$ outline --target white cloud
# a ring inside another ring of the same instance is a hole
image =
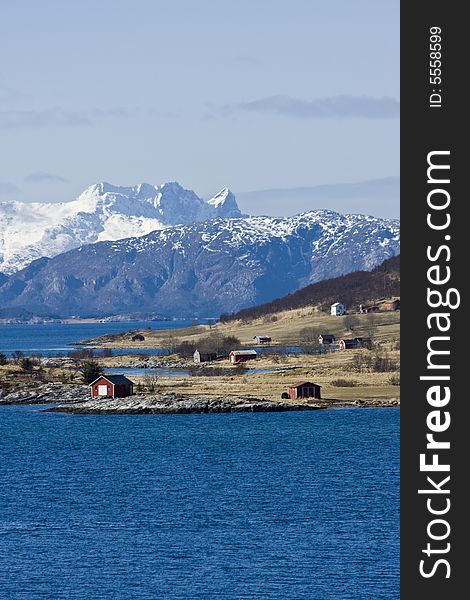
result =
[[[389,97],[378,98],[367,96],[358,96],[344,95],[308,100],[297,99],[286,95],[276,95],[251,101],[229,105],[222,107],[225,112],[242,111],[260,113],[273,114],[304,119],[321,118],[359,118],[374,119],[395,118],[399,117],[399,103],[395,98]]]

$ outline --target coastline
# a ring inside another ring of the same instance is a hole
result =
[[[0,368],[0,404],[51,404],[54,412],[101,414],[181,413],[286,411],[352,407],[382,407],[399,406],[399,314],[383,314],[374,319],[376,349],[339,350],[318,354],[309,352],[308,346],[294,353],[276,344],[301,343],[305,323],[323,322],[324,327],[344,327],[341,322],[315,312],[295,311],[279,315],[277,320],[269,325],[269,334],[276,325],[277,334],[270,352],[259,351],[252,334],[256,331],[265,331],[264,321],[211,326],[205,325],[173,330],[140,330],[143,340],[133,341],[134,330],[103,335],[93,340],[82,340],[82,344],[94,343],[94,356],[89,345],[67,356],[36,358],[33,367],[28,371],[23,370],[19,360],[11,360]],[[177,354],[174,345],[171,353],[164,355],[148,354],[146,350],[174,344],[175,338],[191,344],[207,335],[225,336],[237,333],[240,347],[257,348],[257,358],[241,365],[231,365],[227,357],[210,362],[195,363],[192,356]],[[105,374],[123,374],[131,378],[136,395],[122,399],[90,399],[88,386],[82,384],[80,366],[92,359]],[[284,399],[288,387],[305,380],[321,387],[322,399],[298,400]],[[359,315],[360,334],[366,332],[367,315]],[[125,349],[133,345],[133,353],[114,354],[111,347]],[[377,368],[372,361],[374,357],[382,361]],[[139,344],[146,344],[146,348],[139,348]],[[344,330],[335,332],[344,336]]]
[[[41,386],[34,390],[16,389],[0,396],[0,406],[17,405],[51,405],[45,412],[58,412],[74,414],[116,415],[145,414],[194,414],[250,412],[280,412],[320,410],[340,408],[382,408],[399,407],[399,398],[390,399],[378,398],[365,401],[354,400],[348,401],[330,398],[312,401],[274,400],[252,397],[241,397],[233,398],[171,393],[159,393],[148,395],[135,395],[123,398],[90,398],[87,385],[65,385],[54,383]]]

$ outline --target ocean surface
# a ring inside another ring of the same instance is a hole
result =
[[[74,344],[84,340],[107,334],[120,333],[132,330],[151,328],[155,330],[184,328],[191,326],[191,320],[183,320],[160,321],[75,323],[15,324],[0,324],[0,351],[8,356],[18,350],[28,355],[40,354],[45,357],[64,356],[77,348]],[[127,347],[129,348],[112,348],[113,355],[129,354],[164,355],[168,353],[167,349],[161,348]],[[279,352],[279,348],[268,346],[261,346],[256,348],[258,353],[269,353],[273,351]],[[299,353],[302,349],[298,346],[290,346],[284,349],[291,353]],[[207,319],[200,319],[201,324],[207,323]]]
[[[146,328],[158,330],[188,327],[192,324],[190,320],[172,320],[170,321],[112,322],[98,323],[71,323],[19,324],[0,324],[0,351],[8,355],[17,350],[30,354],[40,353],[44,356],[62,356],[75,349],[72,344],[94,337],[107,334],[117,333]],[[137,348],[113,350],[113,354],[121,354],[127,352],[151,354],[161,354],[163,350],[156,348],[151,349]],[[201,320],[202,324],[206,320]]]
[[[151,328],[156,330],[185,328],[191,326],[191,320],[173,320],[169,321],[145,321],[93,323],[66,323],[24,324],[0,324],[0,351],[10,357],[17,349],[28,355],[40,354],[45,357],[64,356],[77,348],[73,345],[84,340],[107,334],[126,332],[132,330]],[[164,355],[168,353],[167,349],[161,348],[128,347],[128,348],[113,348],[113,354],[133,354]],[[258,346],[256,349],[258,353],[270,353],[274,351],[279,353],[279,348],[274,346]],[[297,346],[289,346],[283,349],[292,354],[301,353],[301,348]],[[205,324],[208,319],[200,319],[200,323]],[[329,352],[337,348],[328,348]]]
[[[345,409],[313,412],[188,415],[83,416],[41,412],[42,406],[8,406],[0,408],[0,599],[103,600],[108,599],[193,600],[375,600],[399,598],[399,409]]]

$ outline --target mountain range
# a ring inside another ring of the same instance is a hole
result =
[[[114,240],[144,235],[173,225],[194,223],[216,218],[230,218],[242,216],[232,193],[226,188],[207,201],[202,200],[193,191],[185,189],[175,181],[158,186],[145,183],[132,187],[120,187],[105,183],[94,184],[86,189],[75,201],[58,203],[0,202],[0,272],[9,274],[21,269],[34,260],[45,256],[52,257],[85,244],[108,240]]]
[[[142,186],[121,189],[99,184],[86,191],[92,205],[99,198],[97,211],[74,213],[71,222],[84,224],[95,218],[103,229],[90,235],[95,239],[105,235],[114,236],[111,240],[86,244],[50,258],[43,256],[17,272],[0,276],[0,309],[26,309],[44,315],[95,317],[134,312],[158,313],[165,316],[216,316],[222,312],[232,312],[277,298],[313,283],[355,271],[372,269],[386,259],[399,254],[399,221],[360,215],[343,215],[329,210],[317,210],[286,218],[241,216],[233,195],[227,189],[206,203],[189,191],[180,199],[178,184],[167,184],[161,188]],[[121,204],[139,214],[131,215],[129,228],[139,225],[138,237],[116,239],[118,233],[128,232],[126,224],[114,209]],[[83,224],[83,237],[87,239],[89,228]],[[144,235],[146,227],[153,227],[153,231]],[[113,210],[105,210],[109,203]]]

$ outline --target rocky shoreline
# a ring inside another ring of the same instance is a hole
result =
[[[211,399],[200,397],[193,397],[183,396],[172,393],[147,396],[135,396],[118,399],[93,399],[83,402],[71,404],[65,404],[46,409],[51,412],[62,412],[78,414],[195,414],[249,412],[275,412],[315,410],[327,408],[323,405],[308,403],[273,402],[268,400],[251,398],[231,400],[221,398]]]
[[[150,369],[162,368],[167,369],[185,369],[189,366],[194,369],[204,367],[204,365],[197,365],[186,360],[166,360],[162,359],[157,356],[146,356],[137,354],[135,357],[130,355],[124,356],[116,355],[107,359],[109,366],[124,369],[131,369],[135,368]],[[42,358],[42,366],[49,368],[72,368],[76,367],[76,362],[69,357]],[[98,357],[101,361],[103,361],[103,357]]]
[[[336,408],[358,408],[399,407],[399,399],[376,399],[372,401],[364,401],[358,400],[347,402],[337,399],[314,401],[271,400],[263,398],[243,397],[225,398],[227,397],[211,398],[198,395],[186,395],[174,393],[162,393],[139,395],[123,398],[90,398],[88,385],[71,385],[55,383],[32,386],[19,386],[7,392],[0,390],[0,405],[25,405],[32,404],[53,405],[45,411],[78,414],[114,415],[145,414],[194,414],[217,413],[306,411]]]
[[[49,383],[41,385],[19,385],[8,391],[0,390],[0,405],[31,404],[55,404],[59,402],[62,404],[69,403],[79,403],[84,402],[89,399],[90,394],[88,385],[66,385],[59,383]]]

